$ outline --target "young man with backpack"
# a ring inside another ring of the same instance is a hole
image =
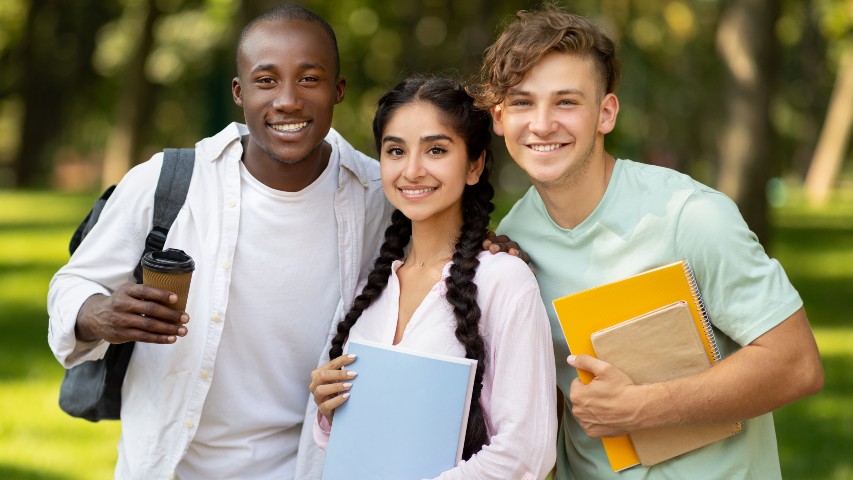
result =
[[[243,108],[247,125],[234,123],[196,145],[194,170],[185,202],[169,232],[164,247],[182,249],[196,261],[186,312],[175,312],[165,305],[175,301],[173,293],[134,283],[133,274],[152,224],[154,193],[162,162],[162,153],[133,169],[119,184],[91,232],[51,282],[48,303],[50,316],[49,345],[65,368],[102,357],[111,343],[136,342],[122,387],[122,430],[116,478],[318,478],[322,460],[311,439],[310,426],[315,411],[307,396],[308,373],[320,363],[331,330],[351,302],[359,276],[374,256],[390,211],[382,192],[377,162],[358,152],[331,128],[333,106],[343,100],[346,83],[340,72],[335,34],[324,20],[299,6],[285,5],[257,17],[243,30],[238,47],[238,77],[232,81],[233,100]]]

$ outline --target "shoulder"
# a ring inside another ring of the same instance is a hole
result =
[[[480,263],[476,274],[475,281],[480,289],[518,289],[525,286],[538,288],[535,278],[528,264],[518,257],[502,252],[494,254],[484,250],[477,256]]]
[[[341,167],[352,171],[357,177],[370,181],[379,180],[379,165],[378,161],[356,149],[338,132],[331,128],[325,139],[339,155]]]
[[[523,196],[515,203],[507,214],[501,221],[497,229],[497,233],[508,235],[516,241],[527,233],[531,231],[531,224],[538,219],[546,220],[546,216],[541,216],[544,211],[544,205],[535,188],[531,186]]]

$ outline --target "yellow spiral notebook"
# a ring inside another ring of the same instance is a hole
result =
[[[598,358],[593,343],[593,335],[599,337],[598,342],[606,345],[607,337],[617,338],[619,334],[605,333],[602,338],[602,332],[614,331],[613,327],[625,323],[637,328],[637,317],[658,317],[657,310],[670,311],[664,308],[683,301],[684,310],[688,311],[708,361],[708,368],[720,359],[720,353],[715,341],[711,324],[692,270],[686,261],[682,260],[617,281],[553,300],[554,307],[571,352],[576,355],[585,354]],[[612,470],[619,471],[641,463],[630,437],[626,435],[602,439]],[[655,453],[642,461],[643,465],[650,465],[667,459],[668,452],[661,452],[659,447],[648,449]],[[662,367],[660,371],[650,375],[658,381],[672,378],[672,370]],[[578,370],[579,378],[585,383],[589,383],[593,377],[588,371]],[[684,342],[684,349],[698,348],[688,335]],[[727,436],[739,430],[739,424],[722,428],[730,432]],[[639,351],[655,349],[655,345],[638,346]],[[637,335],[631,335],[632,341],[637,339]],[[642,380],[646,383],[650,377],[646,376]]]

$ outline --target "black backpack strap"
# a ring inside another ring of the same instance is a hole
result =
[[[97,222],[102,210],[115,189],[117,185],[110,185],[94,203],[92,208],[82,222],[78,226],[69,242],[69,254],[73,254],[79,246],[82,241],[88,234]]]
[[[189,148],[179,149],[165,148],[163,162],[155,194],[153,221],[153,227],[146,239],[143,255],[151,251],[162,250],[168,233],[181,208],[185,202],[193,171],[194,164],[195,148]],[[142,282],[141,265],[137,265],[134,275],[138,283]]]

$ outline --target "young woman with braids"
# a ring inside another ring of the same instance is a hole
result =
[[[488,178],[491,161],[489,112],[475,109],[465,89],[451,80],[436,78],[413,78],[402,82],[380,98],[373,127],[385,195],[396,209],[378,257],[359,296],[337,330],[329,355],[333,360],[312,372],[311,391],[320,411],[314,437],[322,447],[327,442],[334,409],[346,401],[353,373],[342,369],[355,359],[342,353],[347,339],[369,340],[421,351],[477,359],[478,363],[462,462],[441,475],[440,479],[543,479],[555,461],[556,423],[554,368],[550,328],[535,278],[524,261],[503,253],[495,255],[481,249],[487,230],[494,192]]]

